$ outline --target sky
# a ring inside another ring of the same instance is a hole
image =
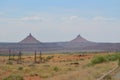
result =
[[[65,41],[69,41],[73,39],[78,35],[80,34],[80,35],[88,40],[98,42],[111,42],[115,43],[119,42],[120,44],[120,0],[0,0],[0,42],[18,42],[25,38],[30,33],[40,41],[43,42],[54,42]]]

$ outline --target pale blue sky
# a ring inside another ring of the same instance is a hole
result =
[[[0,3],[0,42],[16,42],[21,40],[25,37],[30,33],[32,33],[36,38],[42,42],[51,42],[64,41],[68,41],[80,34],[87,39],[92,41],[101,42],[120,42],[120,15],[120,0],[1,0]]]

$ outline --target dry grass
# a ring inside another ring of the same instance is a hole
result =
[[[96,80],[96,78],[100,77],[102,74],[110,70],[117,65],[117,61],[113,62],[99,64],[92,66],[86,66],[90,61],[93,56],[96,55],[100,55],[98,54],[89,54],[85,55],[75,54],[46,54],[42,56],[46,62],[38,64],[34,64],[34,56],[23,56],[22,59],[22,64],[18,64],[16,63],[17,57],[15,57],[15,60],[10,62],[13,64],[5,64],[8,63],[8,57],[0,57],[0,80],[2,80],[6,77],[13,74],[19,75],[23,76],[25,80],[34,80],[35,77],[36,79],[37,80]],[[39,61],[39,55],[37,60]],[[103,54],[101,55],[105,55],[107,54]],[[46,60],[47,59],[49,60]]]

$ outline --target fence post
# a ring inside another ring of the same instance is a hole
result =
[[[36,52],[35,50],[34,62],[36,63]]]
[[[40,58],[40,64],[42,61],[42,54],[40,50],[39,60]]]
[[[20,63],[21,61],[21,56],[22,54],[20,50],[20,57],[19,55],[20,59]]]
[[[21,51],[19,51],[18,56],[18,63],[22,62],[21,61]]]
[[[11,50],[9,50],[9,61],[11,58]]]

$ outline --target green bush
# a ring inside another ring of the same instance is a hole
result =
[[[91,64],[97,64],[105,62],[114,61],[118,60],[119,59],[120,59],[120,54],[118,53],[114,54],[109,54],[104,56],[98,55],[100,56],[96,56],[91,60]],[[120,62],[119,60],[118,66],[120,63]]]
[[[118,59],[117,55],[108,55],[104,57],[109,61],[114,61]]]
[[[107,60],[103,57],[105,56],[97,56],[95,57],[91,60],[92,65],[93,64],[96,64],[106,62]]]
[[[54,57],[55,56],[47,56],[45,60],[48,61]]]
[[[56,65],[54,68],[54,72],[55,70],[57,72],[59,69]]]
[[[23,67],[18,67],[18,70],[23,70]]]
[[[11,75],[7,77],[2,80],[24,80],[24,78],[22,76],[18,75]]]

